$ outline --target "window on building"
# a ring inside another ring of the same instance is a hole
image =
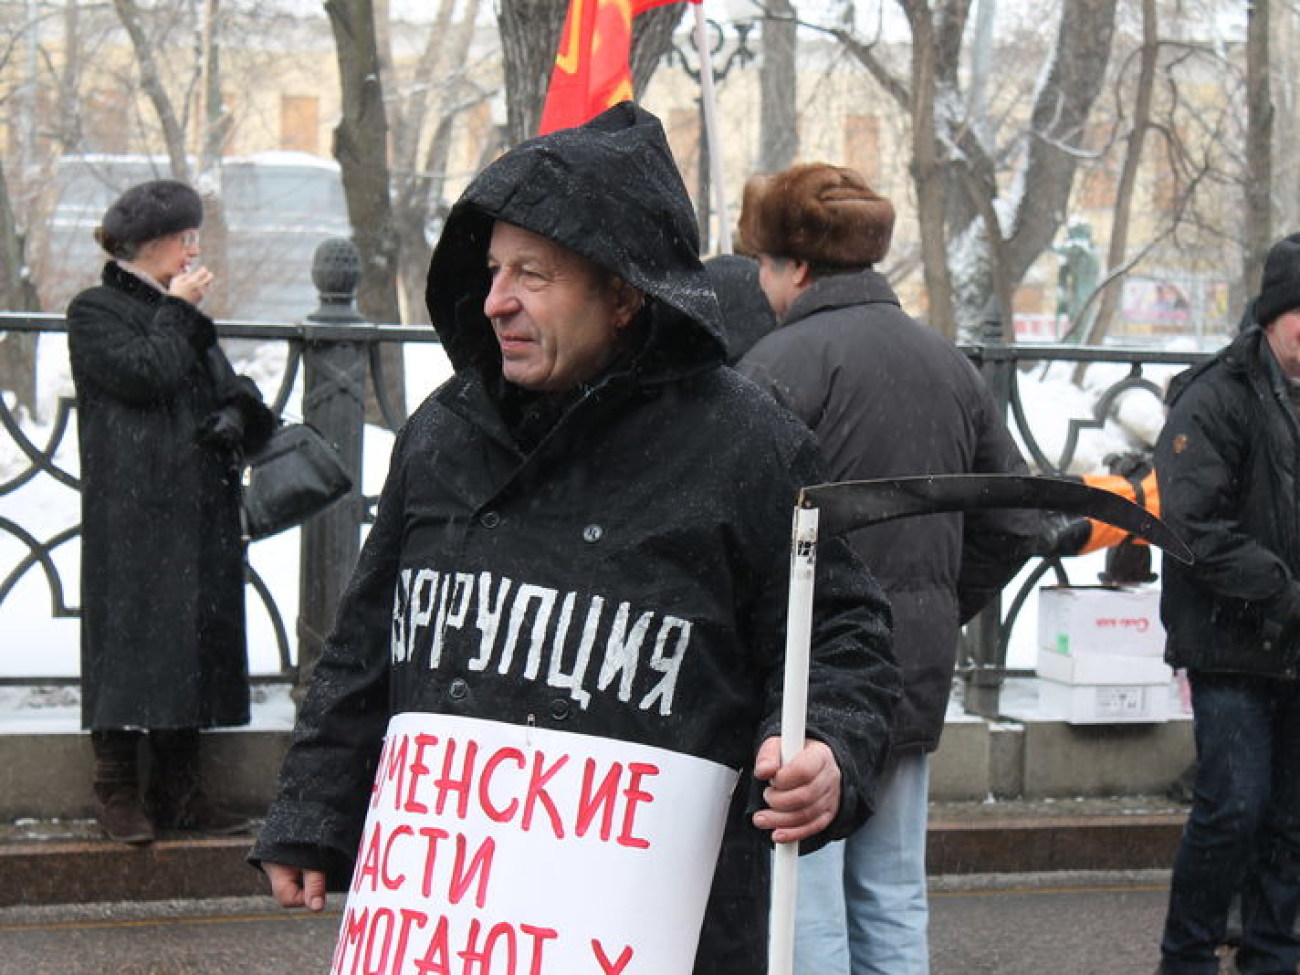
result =
[[[131,128],[128,121],[129,95],[122,90],[101,89],[91,92],[82,118],[83,134],[86,151],[106,153],[124,153],[130,150],[128,139]]]
[[[319,155],[319,98],[314,96],[300,96],[284,95],[281,99],[281,126],[280,145],[282,149],[299,151]]]
[[[1080,186],[1078,198],[1080,206],[1085,209],[1111,209],[1115,206],[1117,189],[1117,176],[1109,164],[1103,159],[1097,159],[1094,163],[1080,170]]]
[[[882,177],[880,142],[881,121],[879,117],[874,115],[850,115],[845,116],[844,125],[844,159],[847,166],[861,173],[869,185],[876,187],[880,184]]]
[[[1159,153],[1160,165],[1156,168],[1153,178],[1153,206],[1157,213],[1170,213],[1175,209],[1184,189],[1183,182],[1175,156],[1175,150],[1168,141],[1163,141]]]

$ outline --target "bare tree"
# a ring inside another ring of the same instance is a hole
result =
[[[193,27],[194,44],[192,62],[171,74],[187,80],[173,96],[158,60],[158,52],[170,50],[165,39],[178,23],[188,22],[187,8],[174,10],[171,16],[152,16],[146,24],[146,13],[135,0],[112,0],[115,11],[132,44],[140,83],[157,117],[173,178],[196,186],[204,199],[204,261],[217,269],[214,284],[205,302],[205,310],[214,317],[228,314],[232,281],[223,271],[228,268],[228,234],[220,173],[222,149],[230,125],[223,101],[220,66],[221,16],[219,0],[203,0],[200,17]],[[193,108],[199,121],[197,144],[197,166],[193,164],[187,131]]]
[[[798,136],[796,124],[797,34],[798,26],[793,5],[789,0],[770,0],[762,15],[762,59],[760,73],[761,116],[759,166],[761,172],[777,172],[786,168],[793,162],[798,150]]]
[[[1142,42],[1138,52],[1138,76],[1134,89],[1133,121],[1127,136],[1123,162],[1117,187],[1112,226],[1107,255],[1107,268],[1120,269],[1127,259],[1133,205],[1146,137],[1152,126],[1152,101],[1154,96],[1159,53],[1159,33],[1156,0],[1142,0]],[[1101,304],[1085,339],[1088,344],[1098,344],[1104,341],[1115,315],[1122,292],[1122,276],[1108,273],[1105,283],[1115,286],[1103,286]]]
[[[16,311],[36,311],[39,307],[38,297],[28,270],[24,238],[16,224],[3,165],[0,163],[0,308]],[[0,389],[12,391],[18,404],[32,411],[36,411],[35,367],[37,336],[33,334],[0,331]]]
[[[929,324],[950,336],[981,321],[991,300],[997,300],[1010,338],[1011,296],[1031,264],[1049,245],[1062,223],[1080,153],[1080,142],[1089,113],[1105,78],[1115,21],[1116,0],[1063,0],[1053,46],[1041,66],[1027,123],[1003,146],[988,143],[991,126],[976,124],[960,71],[962,48],[970,13],[970,0],[899,0],[912,34],[911,76],[902,79],[882,57],[877,44],[859,38],[848,26],[829,30],[912,118],[911,172],[916,188],[924,277],[930,301]]]
[[[1265,256],[1273,238],[1272,207],[1273,173],[1272,157],[1273,107],[1270,92],[1270,0],[1251,0],[1248,4],[1247,51],[1247,118],[1245,207],[1246,244],[1242,272],[1242,295],[1254,294],[1260,279]]]
[[[347,207],[361,261],[361,277],[358,288],[358,311],[370,321],[393,324],[401,321],[397,279],[400,244],[392,208],[388,146],[390,133],[385,102],[375,6],[372,0],[324,0],[334,34],[342,97],[342,116],[334,131],[333,153],[340,164]],[[405,412],[404,372],[400,345],[387,344],[379,350],[387,395],[392,409],[401,417]],[[383,420],[374,389],[368,388],[367,419],[375,423]]]
[[[358,291],[358,309],[370,321],[392,323],[400,320],[396,283],[398,242],[392,212],[388,155],[389,128],[383,90],[373,0],[326,0],[325,5],[335,38],[342,97],[342,115],[334,133],[333,152],[341,167],[347,205],[363,269]]]
[[[432,248],[427,230],[443,209],[443,188],[456,125],[468,111],[482,104],[496,92],[475,83],[469,70],[472,41],[482,0],[467,0],[457,19],[456,0],[441,0],[423,49],[410,74],[400,81],[387,44],[381,53],[388,77],[393,78],[393,174],[394,216],[399,242],[399,277],[404,306],[403,320],[410,323],[428,323],[424,301],[425,279]],[[428,119],[437,119],[430,135]]]
[[[190,182],[191,178],[183,114],[178,111],[163,79],[155,54],[161,45],[146,31],[141,11],[135,0],[113,0],[113,5],[134,49],[140,84],[154,108],[162,133],[162,137],[173,177],[184,182]]]

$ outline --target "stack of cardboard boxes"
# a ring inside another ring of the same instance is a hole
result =
[[[1165,633],[1159,619],[1159,588],[1150,586],[1118,587],[1093,586],[1073,587],[1045,587],[1039,591],[1037,672],[1039,677],[1039,705],[1044,713],[1059,714],[1070,724],[1161,722],[1169,718],[1172,672],[1163,659]]]

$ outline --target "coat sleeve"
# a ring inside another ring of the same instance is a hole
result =
[[[245,453],[252,453],[264,445],[275,428],[276,421],[274,415],[266,405],[258,387],[251,379],[236,373],[219,344],[214,343],[206,352],[210,370],[214,378],[218,410],[234,415],[242,432],[242,448]]]
[[[139,317],[133,317],[124,303],[133,301],[104,288],[94,288],[76,297],[68,308],[69,353],[78,382],[88,382],[124,404],[144,405],[170,399],[200,357],[216,341],[213,321],[188,302],[173,296],[163,296],[141,328]]]
[[[1161,517],[1191,548],[1195,561],[1182,569],[1196,584],[1218,597],[1263,604],[1266,610],[1274,604],[1283,607],[1298,588],[1283,560],[1249,533],[1241,522],[1243,495],[1241,488],[1243,472],[1249,470],[1248,451],[1254,437],[1249,425],[1263,421],[1249,417],[1237,401],[1212,383],[1201,380],[1192,382],[1173,404],[1156,444],[1155,463],[1161,503]]]
[[[806,851],[849,834],[870,816],[877,777],[887,750],[894,707],[901,694],[901,676],[892,651],[890,608],[883,592],[863,564],[841,538],[824,538],[819,543],[815,575],[814,614],[809,666],[807,736],[827,743],[841,771],[841,801],[838,816],[824,832],[801,847]],[[760,624],[760,632],[769,635],[765,653],[767,660],[766,711],[757,742],[780,733],[786,603],[789,574],[789,536],[781,549],[783,564],[771,566],[761,604],[768,608],[768,616]],[[809,436],[792,464],[787,506],[779,520],[789,525],[798,486],[823,481],[814,440]]]
[[[1028,510],[1009,509],[969,512],[963,515],[961,558],[957,584],[959,619],[963,625],[980,612],[1011,580],[1030,556],[1043,530],[1040,513]],[[1028,468],[1011,435],[991,394],[980,377],[975,375],[975,401],[971,412],[976,424],[976,439],[970,472],[976,474],[1027,474]]]
[[[252,863],[272,862],[325,871],[332,891],[347,888],[389,716],[389,671],[392,600],[401,550],[404,501],[402,455],[405,436],[399,436],[377,513],[354,572],[342,596],[334,627],[325,643],[297,719],[290,746],[281,769],[277,793],[249,858]]]

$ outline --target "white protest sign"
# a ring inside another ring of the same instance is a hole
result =
[[[690,975],[736,771],[724,766],[671,751],[592,736],[437,714],[403,713],[390,721],[331,969],[339,975]]]

